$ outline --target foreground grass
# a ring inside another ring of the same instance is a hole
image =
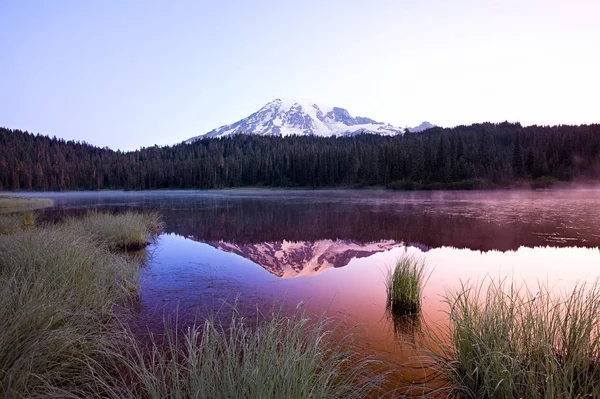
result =
[[[598,283],[589,286],[579,285],[568,293],[553,295],[547,285],[540,285],[536,292],[506,284],[502,281],[493,281],[488,287],[467,285],[447,298],[451,307],[450,316],[451,340],[445,350],[430,353],[434,360],[433,365],[448,381],[448,385],[440,390],[449,396],[470,398],[600,398],[600,287]]]
[[[128,346],[133,350],[112,352],[111,356],[130,379],[129,384],[118,383],[122,390],[114,392],[120,397],[175,398],[363,398],[373,391],[380,379],[369,377],[366,360],[358,360],[345,344],[334,337],[330,320],[322,318],[313,323],[301,310],[290,316],[277,312],[267,316],[252,328],[244,318],[234,313],[226,328],[218,320],[210,319],[187,329],[183,336],[167,333],[166,342],[158,342],[152,338],[148,347],[132,337]]]
[[[19,213],[4,214],[0,214],[0,235],[12,234],[27,228],[34,226],[37,218],[37,215],[32,211],[23,211]]]
[[[426,264],[424,260],[409,255],[405,255],[398,259],[394,268],[388,271],[386,282],[387,299],[386,308],[389,314],[393,317],[398,317],[420,313],[421,305],[422,290],[427,279]]]
[[[122,332],[114,321],[116,308],[133,300],[137,294],[138,266],[127,261],[125,255],[112,251],[119,246],[126,247],[116,238],[103,239],[99,232],[104,231],[106,222],[111,217],[116,220],[113,225],[133,218],[97,214],[80,220],[71,220],[59,225],[24,229],[0,237],[0,319],[4,321],[0,325],[0,397],[25,397],[48,396],[71,397],[87,396],[91,397],[106,396],[111,392],[106,383],[108,376],[99,377],[106,368],[101,364],[113,364],[103,353],[105,348],[124,338]],[[157,222],[157,217],[145,215],[145,224],[141,232],[146,239]],[[23,217],[17,214],[12,220]]]
[[[16,214],[0,214],[0,235],[4,235],[11,234],[15,233],[23,229],[25,225],[22,215]]]
[[[83,391],[95,392],[95,382],[83,359],[92,358],[106,336],[107,323],[113,316],[113,307],[134,295],[137,282],[137,267],[125,261],[123,257],[112,253],[94,239],[66,226],[57,226],[41,229],[32,229],[0,237],[0,317],[3,321],[0,326],[0,397],[62,396],[66,391],[78,396]]]
[[[0,195],[0,213],[15,212],[19,211],[39,209],[54,206],[54,201],[50,199],[40,198],[33,198],[17,197],[2,195]]]

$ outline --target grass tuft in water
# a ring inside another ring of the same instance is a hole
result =
[[[403,255],[397,262],[394,268],[389,270],[386,281],[387,295],[386,309],[393,319],[400,318],[403,316],[420,313],[421,307],[421,301],[422,291],[427,279],[425,260],[408,255]]]
[[[448,395],[469,398],[595,398],[600,396],[600,287],[598,283],[588,286],[581,284],[568,293],[552,294],[546,285],[540,284],[536,292],[506,284],[504,281],[492,281],[488,287],[468,285],[446,297],[450,307],[450,344],[439,351],[432,351],[433,365],[449,382],[443,389]]]
[[[144,247],[149,244],[148,235],[154,235],[160,232],[164,225],[161,215],[157,212],[148,212],[140,213],[128,211],[124,213],[114,214],[95,212],[91,212],[81,219],[71,219],[66,223],[74,225],[85,230],[86,233],[94,235],[98,240],[102,240],[110,249],[117,249],[136,250]]]

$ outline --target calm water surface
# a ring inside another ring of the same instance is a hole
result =
[[[50,218],[94,209],[125,210],[157,210],[165,216],[166,230],[148,250],[149,256],[142,272],[139,313],[142,325],[158,331],[163,328],[162,316],[178,313],[180,324],[214,312],[227,312],[233,302],[242,313],[253,317],[257,305],[293,307],[302,300],[311,311],[340,316],[340,322],[355,327],[360,349],[375,356],[394,369],[415,353],[397,341],[432,340],[431,330],[443,326],[446,320],[443,294],[467,281],[476,282],[489,277],[507,278],[533,286],[546,281],[557,290],[566,290],[578,282],[597,280],[600,271],[600,189],[561,191],[419,192],[391,192],[379,190],[295,191],[259,190],[54,193],[29,194],[54,198],[56,205],[41,217]],[[405,328],[398,334],[385,314],[385,272],[403,252],[425,257],[432,273],[424,292],[424,325],[421,329]]]

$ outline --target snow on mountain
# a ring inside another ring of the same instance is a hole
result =
[[[363,117],[352,117],[346,109],[336,107],[332,107],[306,100],[275,99],[264,106],[256,112],[234,124],[222,126],[203,135],[193,137],[185,142],[189,143],[207,137],[222,137],[241,133],[261,135],[278,135],[282,136],[295,135],[339,136],[367,133],[386,135],[404,134],[404,129]],[[419,126],[433,127],[429,123],[425,122]],[[414,131],[420,131],[426,128],[416,127]]]
[[[289,278],[303,276],[310,276],[319,274],[329,269],[346,266],[352,259],[365,257],[403,245],[402,243],[391,240],[367,243],[343,240],[319,240],[314,242],[306,241],[290,241],[268,242],[253,244],[238,244],[221,241],[206,243],[217,249],[239,255],[248,259],[261,266],[273,275],[283,278]]]

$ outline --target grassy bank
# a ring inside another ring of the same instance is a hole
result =
[[[8,196],[4,195],[0,195],[0,213],[15,212],[27,210],[31,210],[44,208],[54,206],[54,201],[50,199],[42,198],[31,198]]]
[[[469,285],[448,296],[450,324],[450,342],[444,351],[430,353],[434,360],[433,365],[449,383],[440,391],[453,397],[480,398],[600,398],[600,287],[597,283],[591,286],[579,285],[570,292],[558,294],[552,293],[547,285],[541,285],[534,291],[519,289],[502,281],[493,281],[488,287]]]
[[[129,263],[121,256],[111,253],[99,242],[75,229],[63,225],[41,229],[28,230],[0,237],[0,318],[5,321],[0,330],[0,396],[11,397],[60,396],[96,391],[94,377],[88,372],[85,360],[97,357],[95,353],[108,336],[109,320],[114,317],[113,310],[114,306],[127,300],[134,295],[137,282],[137,266]]]
[[[118,241],[100,239],[92,227],[101,224],[91,217],[52,226],[24,229],[0,237],[0,318],[5,321],[0,325],[0,397],[69,396],[102,396],[105,388],[95,375],[103,369],[101,350],[105,345],[112,343],[119,334],[114,323],[116,305],[124,305],[136,296],[138,266],[127,261],[124,256],[111,250]],[[138,232],[146,238],[150,231],[147,224]],[[97,370],[90,369],[90,364],[98,364]],[[150,222],[156,219],[146,218]]]
[[[36,215],[32,210],[53,206],[54,202],[50,199],[14,197],[10,196],[0,195],[0,235],[12,234],[34,225],[36,220]]]

